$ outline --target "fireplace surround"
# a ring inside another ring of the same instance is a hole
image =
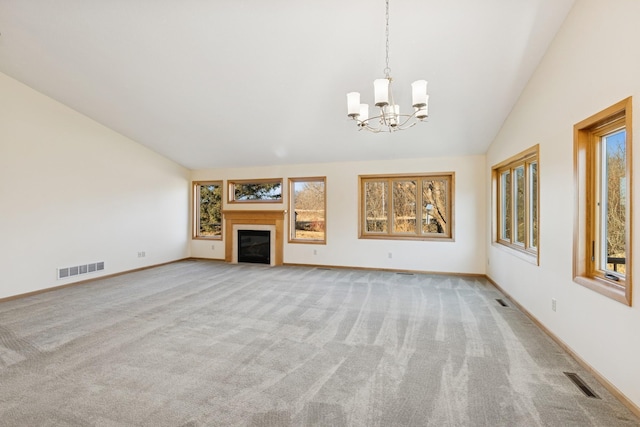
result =
[[[282,265],[283,261],[284,229],[284,218],[287,211],[281,210],[224,210],[223,214],[225,229],[224,235],[225,241],[225,262],[238,263],[238,230],[268,230],[270,233],[270,266]]]

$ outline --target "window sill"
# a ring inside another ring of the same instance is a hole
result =
[[[576,276],[572,279],[577,283],[598,293],[604,296],[626,305],[631,306],[631,296],[627,295],[626,288],[618,284],[603,279],[584,276]]]
[[[362,234],[357,237],[360,239],[366,239],[389,240],[394,240],[417,241],[424,241],[455,242],[454,238],[450,237],[431,237],[425,236],[403,235],[384,235],[382,234],[378,235],[366,234]]]
[[[221,235],[219,236],[196,236],[192,236],[192,240],[213,240],[220,241],[222,240],[222,236]]]
[[[518,247],[509,246],[499,242],[493,242],[491,245],[522,260],[534,265],[539,266],[539,253],[534,253],[528,252],[523,249],[517,248]]]
[[[326,245],[326,241],[324,240],[315,240],[295,239],[290,239],[289,238],[288,243],[293,244],[309,244],[322,245]]]

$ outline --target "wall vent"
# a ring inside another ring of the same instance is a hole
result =
[[[95,262],[97,263],[85,264],[76,266],[60,268],[57,269],[57,279],[63,279],[95,272],[98,271],[104,270],[104,262]]]

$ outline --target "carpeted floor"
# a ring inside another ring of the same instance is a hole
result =
[[[184,261],[0,304],[0,426],[536,426],[640,426],[639,420],[505,299],[507,308],[495,301],[504,297],[483,279],[385,272],[231,264],[201,261]],[[588,398],[564,375],[565,371],[577,373],[601,398]]]

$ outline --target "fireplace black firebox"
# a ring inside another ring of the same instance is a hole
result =
[[[253,263],[270,264],[270,231],[266,230],[238,230],[238,262],[246,262]]]

